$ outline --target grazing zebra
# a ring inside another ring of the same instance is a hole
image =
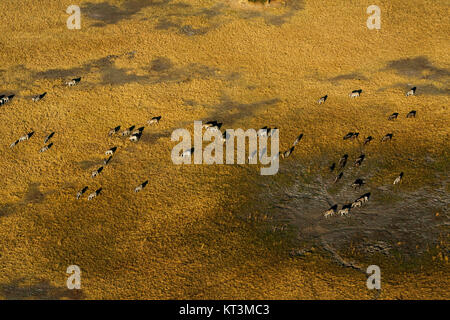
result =
[[[33,97],[32,96],[32,101],[35,102],[37,102],[41,100],[46,96],[47,92],[42,93],[44,94],[37,95]]]
[[[12,148],[16,146],[16,145],[21,141],[18,140],[14,141],[14,142],[10,144],[10,148]]]
[[[99,189],[92,193],[88,196],[88,201],[89,201],[96,197],[101,193],[102,189],[103,188],[99,188]]]
[[[222,127],[222,123],[218,123],[215,125],[211,126],[207,128],[207,130],[211,130],[213,132],[219,132],[221,127]]]
[[[148,180],[144,182],[135,188],[134,191],[136,193],[140,191],[148,184]]]
[[[410,89],[410,90],[406,92],[406,96],[410,96],[415,95],[416,89],[418,88],[414,87]]]
[[[93,178],[100,174],[102,172],[103,168],[103,166],[101,167],[96,170],[92,172],[91,177]]]
[[[293,144],[293,146],[296,146],[300,141],[303,137],[303,133],[301,133],[296,139]]]
[[[70,87],[73,86],[77,85],[81,80],[81,77],[77,78],[75,78],[69,81],[65,82],[65,85]]]
[[[335,178],[333,183],[337,183],[342,177],[343,176],[343,172],[340,172]]]
[[[55,132],[52,132],[47,136],[46,137],[44,140],[44,144],[45,144],[54,136]]]
[[[343,140],[346,140],[352,138],[354,133],[352,132],[350,132],[346,134],[343,138]]]
[[[12,95],[6,96],[4,95],[0,96],[0,106],[7,103],[11,101],[15,96],[13,93]]]
[[[47,146],[45,146],[39,150],[39,153],[42,153],[50,149],[53,145],[53,143],[48,144]]]
[[[34,135],[34,131],[30,132],[27,134],[21,137],[20,137],[18,141],[20,142],[28,140]]]
[[[285,151],[282,155],[283,160],[284,159],[289,157],[293,151],[295,147],[293,145],[289,150]]]
[[[355,167],[359,167],[362,163],[365,157],[365,156],[366,155],[362,154],[355,160],[354,165]]]
[[[368,144],[369,143],[373,140],[373,137],[372,136],[368,136],[364,141],[364,145]]]
[[[362,92],[362,89],[358,89],[360,90],[354,90],[348,95],[352,98],[355,98],[360,96]]]
[[[359,178],[357,179],[353,182],[352,187],[356,189],[357,188],[361,188],[361,186],[365,184],[364,180],[363,180]]]
[[[351,208],[361,207],[362,205],[362,201],[358,200],[356,201],[355,201],[351,204]]]
[[[357,199],[356,198],[355,202],[361,202],[361,204],[365,204],[364,203],[369,201],[371,195],[370,191],[369,193],[367,193],[361,196]]]
[[[325,211],[323,215],[324,215],[325,219],[326,218],[330,217],[336,214],[337,212],[337,206],[338,208],[337,204],[335,204],[326,211]]]
[[[133,132],[134,133],[130,136],[129,140],[132,142],[136,142],[139,141],[142,135],[142,131],[138,131],[140,130]]]
[[[388,117],[388,120],[393,120],[397,119],[397,118],[399,114],[400,113],[395,113],[397,112],[393,113]]]
[[[191,156],[194,152],[194,147],[192,147],[192,148],[183,152],[181,156],[184,157]]]
[[[130,135],[132,130],[134,130],[135,126],[135,125],[132,126],[122,132],[122,136],[126,136]]]
[[[391,133],[389,133],[385,135],[381,140],[381,142],[391,141],[393,136],[393,134]]]
[[[343,138],[343,140],[354,139],[358,138],[359,134],[359,132],[350,132],[346,134]]]
[[[325,102],[327,99],[328,95],[326,95],[322,97],[318,100],[318,103],[319,105],[325,103]]]
[[[342,206],[342,207],[338,212],[341,216],[348,215],[351,209],[351,204],[346,204]]]
[[[333,172],[336,167],[336,163],[333,162],[329,168],[330,172]]]
[[[398,184],[401,182],[404,174],[402,171],[399,176],[394,180],[393,185]]]
[[[111,136],[115,134],[120,130],[121,126],[119,126],[121,125],[117,126],[109,131],[108,135]]]
[[[76,199],[79,199],[88,189],[88,188],[86,185],[84,188],[79,191],[76,195]]]
[[[142,133],[145,128],[146,127],[141,127],[132,132],[132,135],[141,134],[142,134]]]
[[[113,147],[111,148],[105,152],[105,155],[108,156],[108,155],[112,156],[115,152],[117,149],[117,147]]]
[[[416,117],[416,113],[418,113],[414,110],[411,110],[406,116],[406,118],[414,118]]]
[[[147,123],[149,124],[147,125],[158,124],[162,117],[163,116],[156,116],[154,117],[149,120],[148,121]]]
[[[348,154],[344,154],[340,159],[338,163],[340,169],[343,169],[346,165],[348,158]]]
[[[111,161],[112,157],[112,156],[107,157],[109,158],[104,159],[103,164],[106,165]]]

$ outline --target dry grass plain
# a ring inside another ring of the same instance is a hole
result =
[[[0,7],[3,17],[0,27],[0,93],[16,93],[16,99],[0,108],[0,298],[14,299],[448,299],[449,147],[449,22],[447,1],[358,0],[287,1],[287,5],[243,6],[237,1],[187,0],[101,0],[59,1],[1,0]],[[278,175],[262,177],[255,166],[221,165],[172,165],[170,133],[177,128],[192,128],[193,120],[221,120],[226,128],[259,128],[265,125],[280,128],[281,149],[287,149],[301,131],[305,135],[291,157],[281,162]],[[345,186],[361,175],[368,181],[363,192],[372,191],[372,201],[349,217],[324,221],[322,214],[332,199],[341,204],[360,195]],[[364,149],[367,158],[360,170],[348,169],[340,186],[332,186],[328,166],[346,152],[352,162],[362,151],[361,143],[341,140],[348,131],[360,131],[362,138],[372,134],[376,140]],[[134,145],[125,139],[107,137],[110,127],[142,125],[151,117],[162,114],[160,125],[145,128],[141,141]],[[366,288],[364,269],[371,264],[378,264],[382,271],[382,290],[378,295]],[[74,263],[82,268],[82,290],[67,290],[65,268]],[[73,3],[81,6],[82,30],[66,29],[66,8]],[[373,3],[381,7],[381,30],[368,30],[366,8]],[[119,147],[115,157],[98,178],[90,179],[90,172],[102,163],[104,151],[115,145]],[[76,192],[87,184],[89,193],[102,186],[102,195],[90,202],[75,199]],[[32,129],[37,133],[29,140],[10,150],[9,144]],[[46,135],[55,130],[53,149],[39,155]],[[368,253],[361,248],[382,241],[388,253]],[[62,81],[81,75],[81,84],[72,88],[62,87]],[[401,170],[406,174],[401,186],[393,189],[392,182]],[[360,88],[364,90],[360,98],[350,100],[347,93]],[[394,141],[382,145],[379,138],[393,131]],[[404,94],[411,86],[418,86],[417,96],[406,98]],[[355,262],[362,270],[342,266],[339,259]],[[45,99],[34,104],[29,97],[47,91]],[[136,195],[133,188],[148,179],[150,184]],[[418,111],[416,119],[406,119],[405,114],[413,109]],[[386,121],[391,112],[401,113],[397,121]],[[288,254],[293,250],[305,250],[306,254],[299,257]],[[315,102],[326,93],[329,97],[324,105]],[[287,224],[283,232],[272,227]]]

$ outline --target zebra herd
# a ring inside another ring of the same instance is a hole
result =
[[[129,136],[129,140],[132,142],[138,142],[143,134],[145,127],[140,127],[136,129],[136,125],[132,125],[121,132],[120,136],[125,137]],[[91,178],[95,178],[103,171],[104,167],[109,164],[113,157],[116,153],[118,147],[114,146],[109,149],[105,152],[106,159],[104,159],[102,166],[95,170],[91,174]],[[122,126],[119,125],[109,130],[108,134],[109,138],[118,134]],[[158,124],[162,117],[160,116],[156,116],[147,121],[147,124],[150,125]],[[87,200],[89,201],[101,194],[102,188],[99,188],[88,196]],[[138,185],[134,190],[135,194],[139,192],[147,186],[148,180]],[[76,194],[78,200],[88,189],[87,185]]]
[[[371,194],[370,192],[364,194],[351,203],[347,203],[343,205],[339,211],[336,203],[323,213],[324,217],[328,218],[335,215],[347,216],[350,212],[351,209],[360,207],[369,200]],[[330,172],[333,172],[336,168],[338,165],[338,170],[343,170],[346,166],[348,158],[348,154],[344,154],[339,160],[337,166],[334,161],[329,168]],[[348,132],[343,138],[343,140],[356,140],[359,136],[359,132]],[[365,158],[365,154],[361,154],[354,162],[354,166],[357,167],[361,166]],[[356,189],[361,187],[366,182],[362,179],[358,178],[351,186]],[[393,137],[393,133],[387,133],[379,140],[383,143],[384,142],[391,141]],[[362,88],[357,90],[353,90],[348,96],[352,98],[356,98],[360,96],[362,92]],[[396,178],[393,183],[393,185],[399,184],[402,180],[404,174],[402,171]],[[395,120],[399,117],[399,112],[393,112],[388,118],[389,122]],[[406,116],[406,118],[416,118],[417,110],[411,110]],[[405,96],[411,96],[415,94],[417,88],[414,87],[406,92]],[[343,176],[343,171],[342,171],[334,178],[334,183],[339,182]],[[363,145],[369,144],[374,138],[371,136],[367,136],[364,140]],[[318,104],[324,104],[329,95],[325,95],[318,100]]]
[[[145,127],[141,127],[136,129],[134,125],[124,130],[121,134],[123,137],[128,136],[130,141],[137,142],[141,137]],[[103,171],[104,167],[109,164],[117,150],[117,147],[113,147],[104,152],[107,157],[103,162],[103,165],[91,173],[91,178],[95,178]],[[53,146],[53,142],[49,142],[55,134],[55,132],[51,132],[44,138],[44,146],[38,151],[41,153],[48,151]],[[20,143],[27,141],[34,135],[35,131],[30,131],[10,144],[10,148],[14,148]],[[0,107],[10,102],[16,96],[13,94],[8,96],[4,95],[0,95]],[[80,77],[64,82],[64,85],[68,87],[72,87],[79,84],[81,81],[81,77]],[[88,195],[87,200],[89,201],[100,195],[103,189],[102,186]],[[47,95],[47,92],[33,96],[31,99],[34,103],[40,101]],[[80,199],[90,187],[85,186],[77,192],[76,199]],[[155,116],[146,123],[150,125],[158,124],[161,119],[161,116]],[[148,184],[148,180],[138,185],[134,190],[136,193],[142,190]],[[118,133],[121,127],[122,126],[117,126],[110,130],[108,134],[110,137]]]
[[[325,218],[330,217],[336,214],[344,215],[348,215],[351,209],[360,207],[370,199],[370,193],[366,193],[351,203],[344,204],[340,210],[337,210],[338,206],[334,205],[324,213]],[[134,125],[124,129],[120,134],[123,137],[127,137],[132,142],[139,142],[145,128],[144,126],[138,128]],[[117,147],[113,147],[104,152],[107,157],[103,162],[103,165],[91,172],[91,179],[100,175],[113,158],[117,151]],[[329,168],[332,173],[336,169],[342,171],[334,178],[334,183],[339,182],[343,176],[343,172],[348,160],[348,154],[344,154],[339,160],[337,166],[334,162]],[[303,132],[296,139],[288,150],[277,154],[282,158],[288,158],[293,152],[295,147],[303,137]],[[44,146],[38,151],[41,153],[48,151],[54,144],[50,141],[56,132],[52,132],[44,138]],[[203,127],[209,130],[215,130],[220,131],[223,124],[215,120],[206,122]],[[10,144],[10,148],[13,148],[20,143],[28,140],[34,135],[34,131],[31,131]],[[258,135],[264,135],[270,137],[277,128],[270,128],[266,126],[258,130]],[[0,95],[0,106],[10,102],[14,97],[14,95]],[[343,138],[343,140],[354,140],[359,138],[359,132],[349,132]],[[78,77],[65,82],[66,86],[71,87],[80,83],[82,77]],[[121,127],[120,125],[109,130],[108,136],[111,137],[119,134]],[[352,163],[356,167],[361,166],[366,156],[362,154]],[[88,195],[87,200],[91,200],[100,195],[102,191],[102,187]],[[156,116],[147,121],[147,125],[154,125],[160,122],[162,116]],[[47,95],[47,91],[43,93],[32,97],[32,102],[37,102],[43,99]],[[353,188],[359,188],[366,183],[358,177],[352,185]],[[348,97],[355,98],[360,97],[362,93],[362,88],[351,92]],[[138,185],[134,190],[137,194],[148,185],[148,180]],[[85,186],[77,192],[76,197],[79,200],[86,192],[89,186]],[[393,133],[388,133],[381,138],[381,142],[391,141],[393,137]],[[406,116],[406,118],[415,118],[417,112],[412,109]],[[388,117],[389,121],[397,120],[399,113],[395,112]],[[324,104],[328,98],[328,94],[318,99],[318,104]],[[414,95],[416,91],[416,87],[412,87],[406,94],[406,96]],[[367,136],[362,144],[366,145],[374,139],[372,136]],[[393,184],[399,184],[403,177],[403,171],[395,180]],[[194,148],[183,152],[183,156],[189,156],[194,152]],[[222,137],[223,141],[228,138],[225,130]],[[253,155],[249,155],[249,158]]]

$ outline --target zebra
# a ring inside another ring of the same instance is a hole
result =
[[[293,144],[293,146],[296,146],[300,141],[303,137],[303,133],[301,133],[296,139]]]
[[[142,134],[142,133],[145,128],[146,127],[141,127],[137,129],[132,132],[132,135],[141,134]]]
[[[86,185],[84,188],[79,191],[76,195],[76,199],[79,199],[88,189],[88,188]]]
[[[362,201],[358,200],[354,201],[351,205],[351,208],[361,207],[362,205]]]
[[[222,123],[216,123],[216,124],[207,128],[207,130],[211,130],[213,132],[219,132],[221,127],[222,127]]]
[[[393,137],[393,134],[391,133],[389,133],[385,135],[381,140],[381,142],[391,141]]]
[[[395,112],[391,114],[388,118],[388,120],[393,120],[397,119],[397,118],[399,114],[400,113]]]
[[[408,97],[409,96],[415,95],[416,89],[418,88],[414,87],[412,88],[408,91],[407,91],[405,95]]]
[[[406,116],[406,118],[414,118],[416,117],[416,113],[418,113],[414,110],[411,110]]]
[[[12,148],[16,146],[16,145],[21,141],[18,140],[14,141],[14,142],[10,144],[10,148]]]
[[[209,121],[202,125],[202,128],[205,129],[209,128],[210,127],[217,126],[218,124],[219,123],[215,120],[211,121]]]
[[[148,180],[147,180],[141,184],[134,189],[135,194],[136,193],[140,191],[144,188],[145,188],[148,183]]]
[[[361,204],[363,204],[369,201],[371,195],[370,191],[369,193],[364,194],[354,201],[357,202],[361,202]]]
[[[162,117],[163,116],[156,116],[147,121],[148,125],[157,124],[158,124]]]
[[[53,145],[53,143],[48,144],[47,146],[45,146],[39,150],[39,153],[42,153],[50,149]]]
[[[139,141],[142,135],[142,132],[144,128],[142,127],[137,130],[133,132],[129,139],[131,142],[135,142]]]
[[[342,177],[343,176],[343,172],[340,172],[335,178],[333,183],[337,183]]]
[[[355,160],[354,165],[355,167],[359,167],[362,163],[365,157],[365,156],[366,155],[362,154]]]
[[[372,141],[373,139],[373,137],[371,136],[367,136],[369,137],[366,137],[363,144],[366,145]]]
[[[340,169],[343,169],[346,165],[348,158],[348,154],[344,154],[340,159],[338,163]]]
[[[114,135],[120,130],[121,126],[119,126],[121,125],[117,126],[114,128],[110,129],[110,131],[108,133],[109,136],[113,136]]]
[[[346,204],[342,206],[342,207],[338,212],[341,216],[348,215],[351,209],[351,204]]]
[[[34,131],[32,131],[30,132],[25,135],[21,137],[20,137],[18,141],[20,142],[28,140],[34,135]]]
[[[101,193],[102,189],[103,188],[100,188],[98,189],[94,192],[89,195],[87,200],[89,201],[96,197]]]
[[[102,166],[96,170],[92,172],[91,177],[92,178],[96,177],[97,176],[102,172],[103,168],[103,166]]]
[[[293,151],[295,147],[296,146],[292,146],[289,150],[285,151],[282,155],[283,160],[284,159],[289,157]]]
[[[76,85],[81,81],[81,77],[77,78],[75,78],[69,81],[65,82],[65,85],[69,87],[75,86]]]
[[[356,189],[357,188],[361,188],[361,186],[365,184],[364,180],[363,180],[359,178],[357,179],[353,182],[352,187]]]
[[[12,95],[6,96],[4,95],[0,96],[0,106],[1,106],[11,101],[15,96],[13,93]]]
[[[112,157],[112,156],[107,157],[109,158],[104,159],[103,164],[106,165],[111,161]]]
[[[326,95],[322,97],[318,100],[318,103],[319,105],[325,103],[326,99],[327,101],[328,95]]]
[[[326,211],[325,211],[323,215],[324,215],[325,219],[326,218],[330,217],[336,214],[337,212],[337,206],[338,208],[337,204],[335,204]]]
[[[402,180],[404,174],[405,173],[401,172],[398,177],[394,180],[393,185],[399,184]]]
[[[359,132],[350,132],[346,134],[343,138],[343,140],[354,139],[358,138],[359,134]]]
[[[41,100],[46,96],[47,92],[42,93],[44,94],[37,95],[33,97],[32,96],[32,101],[35,102],[37,102]]]
[[[336,167],[336,163],[334,161],[329,168],[330,172],[333,172]]]
[[[54,136],[55,132],[52,132],[47,136],[46,137],[44,140],[44,144],[45,144]]]
[[[108,155],[112,156],[115,152],[117,149],[117,147],[113,147],[111,148],[105,152],[105,155],[108,156]]]
[[[136,125],[132,125],[132,126],[122,132],[122,136],[126,136],[130,135],[132,130],[134,130],[135,126]]]
[[[362,92],[362,89],[358,89],[360,90],[354,90],[348,95],[352,98],[355,98],[360,96]]]

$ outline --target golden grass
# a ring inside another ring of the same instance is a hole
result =
[[[225,7],[217,18],[189,15],[181,23],[197,28],[212,27],[206,34],[190,37],[174,31],[155,29],[158,17],[165,15],[166,7],[147,7],[132,17],[104,27],[92,27],[93,22],[83,14],[81,31],[67,30],[65,10],[71,1],[49,1],[3,0],[0,5],[5,21],[0,25],[2,92],[20,92],[18,100],[0,109],[1,172],[0,211],[11,212],[0,217],[0,294],[5,298],[28,298],[16,293],[17,286],[26,288],[40,281],[49,281],[50,294],[38,297],[153,299],[175,298],[370,299],[374,296],[365,286],[365,274],[338,266],[321,249],[304,259],[293,259],[288,256],[291,239],[264,231],[270,223],[270,210],[256,202],[262,184],[270,181],[255,170],[236,166],[174,166],[170,160],[171,136],[163,136],[155,142],[153,136],[181,127],[192,128],[193,121],[219,115],[225,127],[259,128],[265,125],[280,127],[281,149],[287,148],[301,131],[306,134],[300,146],[281,168],[294,160],[314,163],[306,174],[321,174],[324,166],[349,149],[349,144],[341,136],[354,129],[378,139],[366,151],[369,168],[375,168],[371,186],[390,184],[398,172],[405,171],[404,190],[412,190],[448,179],[448,77],[427,79],[409,78],[385,67],[391,61],[424,55],[438,69],[449,70],[448,40],[449,26],[445,1],[378,1],[382,14],[382,28],[378,31],[367,30],[365,9],[372,1],[361,1],[350,7],[347,1],[306,2],[304,7],[279,27],[266,22],[264,17],[243,19],[237,6]],[[140,81],[115,85],[101,83],[101,66],[83,74],[81,86],[68,89],[60,85],[63,79],[35,78],[34,73],[51,69],[70,69],[115,54],[120,55],[137,49],[136,58],[118,57],[113,66],[126,74],[149,75],[148,68],[156,57],[167,57],[180,71],[194,63],[217,69],[213,76],[204,77],[181,71],[174,81]],[[385,262],[381,298],[448,298],[447,262],[428,262],[429,271],[415,271],[413,278]],[[144,130],[146,139],[134,145],[118,138],[107,138],[107,131],[114,126],[142,125],[153,115],[163,115],[161,124]],[[78,264],[82,270],[82,296],[53,295],[52,291],[65,288],[67,265]],[[119,147],[116,157],[98,178],[90,179],[91,170],[80,167],[81,161],[101,161],[104,151],[114,145]],[[446,94],[404,97],[405,88],[396,84],[412,83],[416,86],[431,85],[446,90]],[[75,200],[75,193],[85,185],[89,185],[88,194],[102,185],[104,193],[93,201]],[[23,200],[31,183],[37,183],[45,198],[27,202]],[[188,9],[172,9],[178,13],[194,11],[213,6],[216,1],[194,0]],[[44,137],[51,131],[56,131],[53,149],[38,155]],[[33,138],[10,151],[9,144],[32,128],[36,133]],[[328,80],[339,75],[359,73],[367,80]],[[36,104],[21,97],[48,91],[46,99]],[[238,105],[273,100],[278,102],[246,110]],[[394,132],[394,142],[382,146],[378,140],[387,132]],[[438,160],[432,168],[421,165],[424,154]],[[360,99],[350,100],[347,93],[360,87],[364,90]],[[224,96],[236,103],[236,107],[216,107]],[[133,188],[148,178],[150,184],[136,196]],[[265,15],[281,15],[283,8],[266,8]],[[391,112],[400,112],[400,119],[390,123],[386,119]],[[418,119],[404,119],[410,109],[418,110]],[[324,94],[330,95],[328,101],[319,107],[315,101]],[[416,158],[419,164],[414,166],[405,161],[406,155]],[[232,73],[239,73],[238,79],[229,80]],[[185,105],[186,100],[196,101],[194,106]],[[352,157],[360,152],[355,143]],[[250,215],[258,217],[256,222],[246,218]],[[119,6],[122,1],[108,1]],[[79,1],[81,7],[90,1]]]

